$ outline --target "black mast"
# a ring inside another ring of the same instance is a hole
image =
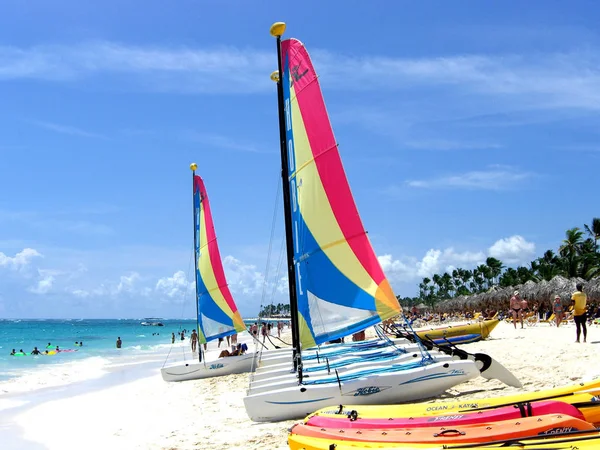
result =
[[[276,22],[271,27],[270,32],[276,39],[278,62],[278,71],[271,74],[271,79],[277,83],[278,110],[279,116],[280,146],[282,169],[281,173],[282,177],[282,187],[284,206],[285,225],[289,290],[292,332],[293,358],[294,370],[298,370],[299,378],[302,382],[301,359],[301,351],[298,318],[298,307],[296,291],[296,286],[292,224],[290,192],[288,170],[289,165],[286,132],[285,112],[282,79],[283,75],[281,45],[281,37],[285,30],[285,23],[281,22]]]
[[[194,228],[194,258],[195,268],[194,275],[195,297],[196,309],[197,329],[199,328],[198,319],[198,304],[197,281],[197,272],[198,256],[196,253],[197,231],[197,218],[195,204],[195,171],[197,168],[197,164],[195,163],[190,164],[190,168],[192,171],[193,190],[192,191],[193,214]],[[202,362],[202,347],[198,339],[197,343],[199,362]],[[198,334],[199,336],[199,330],[197,330]]]

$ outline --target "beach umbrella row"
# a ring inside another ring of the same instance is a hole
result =
[[[523,284],[505,287],[494,286],[485,292],[467,296],[462,295],[451,299],[444,300],[436,305],[436,309],[441,312],[462,311],[469,309],[505,309],[509,307],[510,299],[513,295],[515,290],[519,291],[521,298],[525,299],[530,302],[546,303],[549,305],[558,294],[563,300],[563,304],[567,304],[570,300],[572,294],[576,289],[576,284],[581,283],[588,297],[589,302],[600,301],[600,276],[587,281],[581,278],[566,278],[558,274],[549,281],[543,280],[537,283],[530,280]]]

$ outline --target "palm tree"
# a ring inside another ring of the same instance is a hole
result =
[[[449,273],[445,272],[441,277],[441,281],[442,291],[440,297],[442,298],[446,298],[450,297],[450,292],[454,292],[454,286],[452,278]]]
[[[583,231],[577,227],[575,227],[566,231],[566,238],[562,241],[563,243],[559,248],[559,252],[566,262],[566,272],[569,277],[575,277],[579,275],[579,261],[582,250],[582,245]]]
[[[463,285],[469,294],[467,284],[471,279],[473,275],[473,274],[470,270],[466,269],[457,269],[459,270],[459,274],[461,278]]]
[[[552,250],[547,250],[543,256],[531,262],[531,268],[537,278],[541,280],[542,279],[549,281],[555,276],[563,273],[561,259],[555,255]]]
[[[432,280],[436,288],[434,295],[435,297],[439,297],[439,294],[442,288],[442,284],[441,277],[439,274],[435,274],[432,276]]]
[[[513,286],[519,284],[519,275],[516,269],[509,267],[499,278],[499,282],[500,286],[504,287]]]
[[[483,291],[484,289],[484,283],[486,288],[489,288],[492,280],[492,272],[490,268],[486,264],[482,264],[477,267],[478,272],[481,277],[481,280],[478,285],[479,291]]]
[[[497,259],[492,257],[488,257],[486,260],[486,264],[489,268],[493,283],[496,284],[501,273],[504,266],[501,261]]]
[[[529,268],[521,266],[519,266],[516,271],[517,271],[518,279],[518,284],[523,284],[528,281],[530,280],[535,281],[535,277],[533,273]]]
[[[600,238],[600,218],[594,218],[593,217],[591,226],[586,225],[585,223],[584,227],[586,231],[594,241],[594,248],[596,252],[598,251],[598,247],[597,243]]]
[[[430,291],[433,288],[428,284],[432,281],[431,280],[430,278],[425,277],[419,285],[419,299],[423,302],[427,302],[429,299],[431,294]]]

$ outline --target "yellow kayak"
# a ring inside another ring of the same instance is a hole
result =
[[[394,449],[411,450],[440,450],[465,449],[480,450],[505,449],[510,448],[528,450],[563,450],[591,450],[600,448],[600,435],[596,432],[592,435],[560,437],[560,436],[541,439],[537,436],[533,439],[517,439],[513,441],[505,441],[493,443],[446,445],[408,444],[380,444],[372,442],[354,442],[323,439],[289,434],[288,443],[291,450],[350,450],[367,449],[390,450]],[[506,442],[519,442],[519,445],[508,446]]]
[[[357,417],[366,418],[385,418],[406,417],[427,416],[445,414],[458,411],[465,412],[485,408],[491,408],[510,405],[521,402],[527,402],[539,400],[560,400],[571,404],[592,402],[588,407],[581,407],[577,405],[588,421],[592,423],[600,423],[599,409],[592,403],[600,401],[595,396],[600,394],[600,378],[586,383],[582,382],[574,385],[532,392],[526,392],[512,395],[482,399],[461,400],[449,402],[438,402],[395,405],[342,405],[325,408],[317,411],[309,416],[310,417],[315,414],[333,417],[346,417],[351,414]]]
[[[498,325],[499,321],[497,318],[484,321],[461,325],[454,325],[443,327],[426,329],[414,330],[417,335],[422,339],[427,339],[436,340],[446,338],[455,338],[463,336],[481,336],[477,340],[482,339],[486,339],[494,328]]]

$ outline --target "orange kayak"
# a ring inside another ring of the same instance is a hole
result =
[[[560,414],[549,414],[540,416],[495,422],[454,427],[449,424],[445,427],[429,428],[379,429],[353,429],[312,427],[304,424],[297,424],[291,430],[290,440],[296,435],[315,438],[327,439],[331,441],[358,441],[362,442],[407,444],[412,443],[436,445],[466,443],[482,443],[506,439],[517,439],[524,436],[557,434],[572,431],[595,430],[593,425],[583,420]]]

